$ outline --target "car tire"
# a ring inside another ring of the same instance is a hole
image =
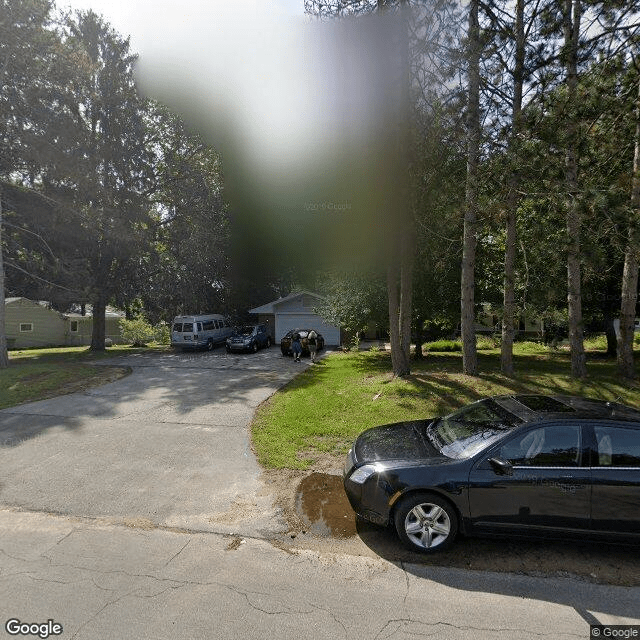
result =
[[[257,342],[253,342],[250,348],[253,353],[256,353],[258,350],[258,346]]]
[[[214,344],[212,339],[208,339],[207,343],[206,348],[208,351],[212,351],[214,347]]]
[[[426,493],[411,494],[400,501],[395,509],[394,522],[397,533],[404,546],[410,550],[422,553],[433,553],[442,551],[450,546],[456,537],[458,530],[458,516],[452,505],[442,498],[434,494]]]

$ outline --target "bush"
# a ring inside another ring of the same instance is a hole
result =
[[[423,345],[423,351],[428,352],[455,352],[462,351],[462,344],[460,341],[448,340],[440,340],[438,341],[430,342]]]
[[[500,347],[500,339],[485,335],[476,335],[476,343],[477,349],[482,350],[491,350]]]
[[[160,344],[166,345],[170,344],[171,340],[171,335],[169,326],[165,323],[161,322],[154,326],[154,341]]]
[[[149,342],[153,341],[156,337],[157,329],[150,325],[142,315],[132,320],[122,319],[120,323],[121,332],[124,340],[132,346],[138,347],[145,346]]]

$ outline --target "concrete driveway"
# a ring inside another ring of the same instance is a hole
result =
[[[181,529],[262,535],[281,526],[266,495],[261,495],[260,469],[251,450],[247,427],[257,406],[308,364],[282,357],[277,346],[254,354],[226,354],[222,347],[210,352],[132,355],[102,362],[132,366],[133,373],[124,379],[95,389],[0,411],[0,505],[28,510],[104,519],[109,522],[142,527],[162,526]]]
[[[247,425],[257,404],[308,364],[295,364],[275,348],[255,355],[228,356],[223,352],[129,357],[126,362],[134,369],[130,377],[91,391],[0,411],[0,610],[0,637],[16,637],[5,631],[7,621],[61,624],[63,639],[92,640],[119,638],[142,640],[242,640],[363,637],[403,639],[431,636],[447,640],[502,640],[506,638],[571,640],[589,637],[589,624],[636,624],[640,589],[590,584],[568,578],[544,578],[435,567],[342,553],[286,548],[267,542],[283,526],[266,495],[261,495],[260,471],[250,450]]]

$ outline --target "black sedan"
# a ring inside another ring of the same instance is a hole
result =
[[[308,338],[307,336],[312,329],[295,329],[288,332],[281,340],[281,351],[283,356],[292,355],[291,345],[293,340],[293,336],[297,333],[300,337],[301,346],[303,355],[309,355]],[[324,347],[324,340],[323,335],[316,331],[317,335],[317,352],[321,351]]]
[[[373,428],[361,433],[348,455],[344,471],[344,486],[351,505],[359,516],[379,525],[393,524],[403,544],[414,551],[435,552],[450,546],[457,534],[498,534],[534,536],[577,535],[583,537],[605,537],[609,540],[640,540],[640,411],[612,402],[560,396],[515,395],[489,398],[473,403],[445,417],[392,424]]]

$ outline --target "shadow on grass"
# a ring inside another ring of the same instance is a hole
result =
[[[462,374],[462,359],[460,353],[430,353],[422,359],[412,360],[411,374],[402,378],[394,379],[392,375],[391,358],[388,352],[350,354],[352,369],[365,378],[387,374],[383,384],[389,384],[395,380],[403,382],[404,386],[398,385],[391,394],[398,398],[398,405],[402,406],[402,399],[421,397],[435,404],[435,409],[439,412],[454,409],[489,395],[506,394],[539,393],[550,395],[582,395],[640,406],[640,401],[634,398],[633,392],[638,390],[638,384],[619,378],[615,360],[601,359],[591,362],[587,378],[580,380],[571,377],[569,353],[560,351],[538,354],[523,354],[514,356],[516,375],[512,378],[501,373],[499,353],[478,354],[478,376],[467,376]],[[322,383],[324,374],[309,370],[306,374],[292,383],[299,386],[311,386],[317,381]]]

